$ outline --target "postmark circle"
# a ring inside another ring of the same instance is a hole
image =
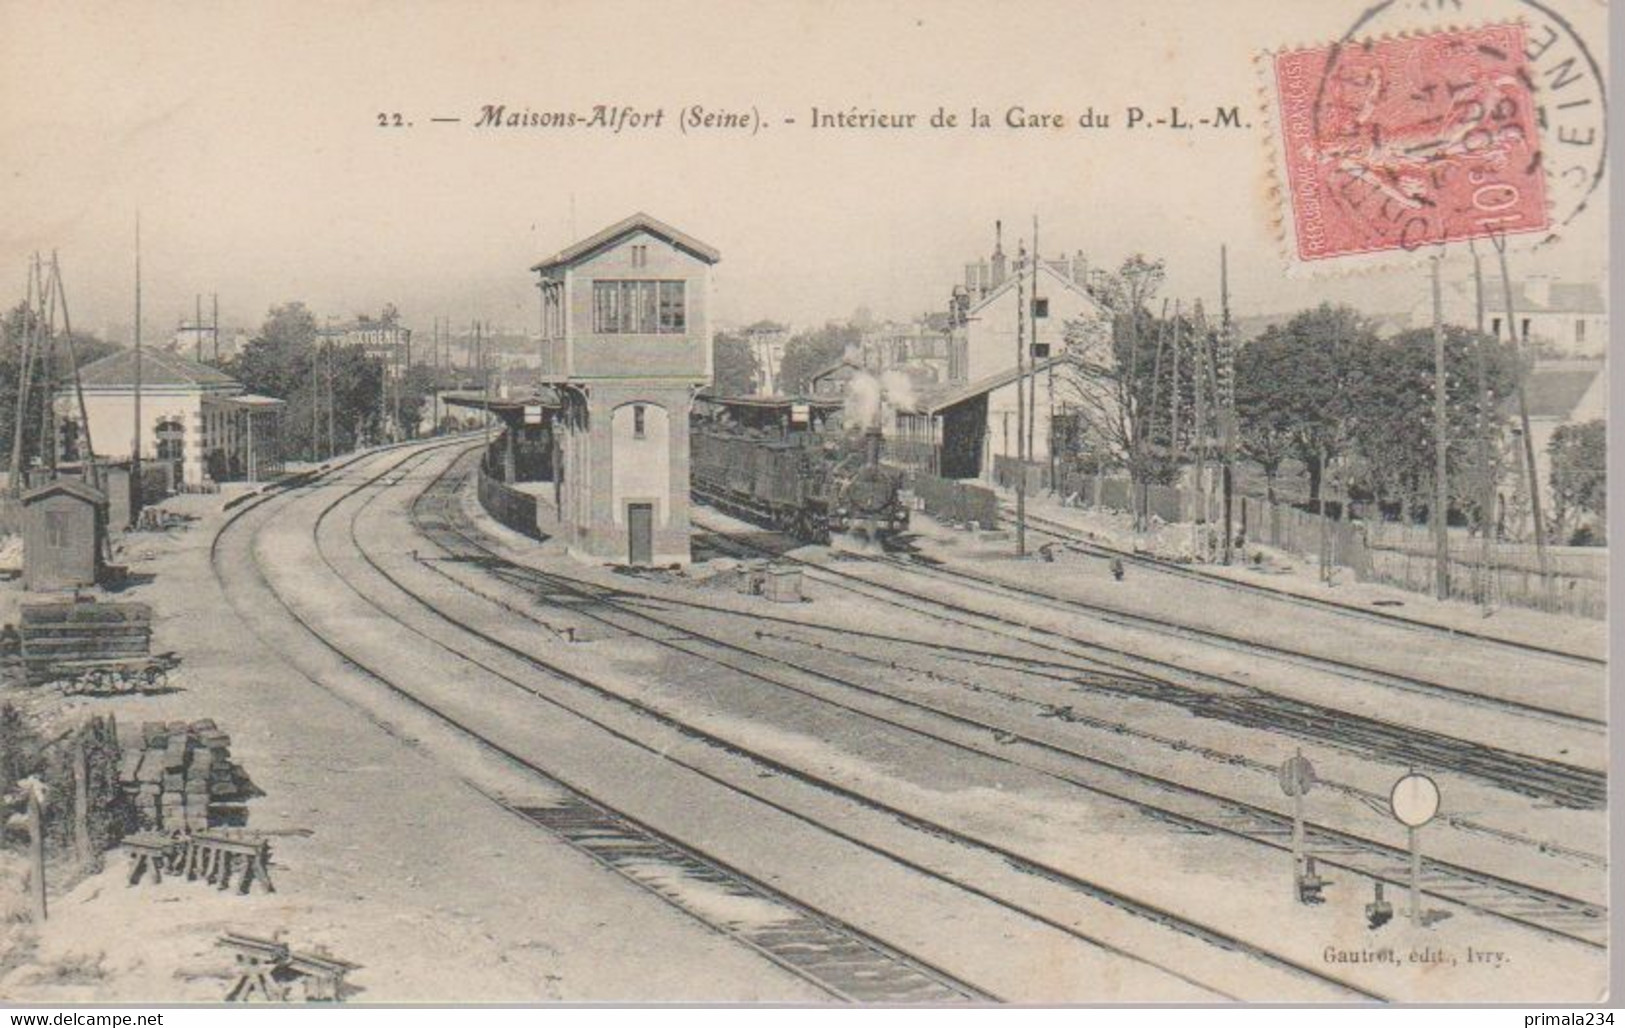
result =
[[[1399,779],[1394,785],[1390,795],[1390,806],[1394,817],[1409,828],[1419,828],[1431,821],[1439,812],[1440,794],[1437,784],[1427,775],[1412,773]]]
[[[1536,248],[1555,241],[1562,230],[1586,210],[1605,176],[1607,161],[1607,91],[1600,65],[1571,21],[1558,11],[1553,0],[1457,0],[1445,5],[1433,0],[1382,0],[1367,7],[1339,40],[1318,91],[1314,114],[1317,130],[1328,83],[1334,80],[1342,56],[1358,52],[1367,40],[1407,34],[1415,35],[1445,31],[1443,25],[1488,25],[1518,23],[1524,28],[1527,83],[1536,107],[1539,130],[1539,158],[1548,183],[1549,230],[1534,237]]]

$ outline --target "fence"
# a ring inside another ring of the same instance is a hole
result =
[[[912,478],[911,487],[924,506],[926,513],[943,521],[962,524],[974,522],[981,528],[996,528],[999,522],[998,496],[993,490],[917,472]]]
[[[1326,519],[1324,535],[1318,515],[1252,498],[1241,498],[1241,525],[1247,539],[1306,557],[1329,550],[1328,563],[1350,568],[1359,580],[1384,583],[1415,592],[1430,593],[1435,589],[1435,544],[1428,528],[1385,522],[1355,522]],[[1484,563],[1483,540],[1453,531],[1449,540],[1449,590],[1452,597],[1476,602],[1489,601],[1593,618],[1605,617],[1607,554],[1602,548],[1548,547],[1550,586],[1542,584],[1538,554],[1534,546],[1496,541],[1490,548],[1490,565]]]
[[[1486,565],[1483,540],[1453,531],[1449,540],[1449,590],[1454,597],[1476,601],[1484,600],[1597,619],[1607,616],[1607,552],[1605,548],[1573,547],[1547,547],[1548,581],[1541,580],[1539,552],[1534,545],[1496,541],[1490,546]],[[1368,569],[1362,577],[1426,593],[1435,587],[1435,543],[1426,528],[1385,523],[1371,525],[1367,539]]]
[[[491,516],[504,526],[532,537],[540,537],[536,497],[513,489],[488,472],[482,460],[478,475],[478,494],[481,505]]]

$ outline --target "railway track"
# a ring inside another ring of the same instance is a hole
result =
[[[1098,621],[1216,647],[1420,695],[1440,697],[1469,705],[1514,713],[1603,734],[1607,721],[1534,704],[1453,686],[1430,679],[1408,675],[1164,619],[1139,614],[1073,597],[1059,597],[964,569],[893,557],[865,558],[997,596],[1008,597],[1060,611],[1083,613]]]
[[[716,649],[753,660],[766,660],[844,688],[867,692],[975,730],[983,738],[1016,739],[1046,756],[1063,758],[1068,765],[1084,764],[1140,782],[1140,790],[1113,790],[1090,776],[1012,761],[996,742],[976,746],[853,706],[846,709],[939,742],[1009,762],[1131,804],[1162,820],[1173,820],[1194,831],[1241,837],[1279,849],[1289,847],[1290,819],[1275,812],[1168,779],[1116,765],[1011,730],[1008,726],[981,722],[857,684],[803,665],[742,648],[629,605],[610,591],[517,565],[456,526],[455,497],[460,481],[449,478],[455,463],[422,493],[413,506],[413,518],[420,531],[455,558],[541,598],[568,599],[571,611],[626,633],[699,656],[783,688],[796,688],[752,669],[685,646],[684,636],[697,641],[702,649]],[[1606,909],[1545,889],[1441,861],[1427,861],[1424,886],[1430,894],[1539,931],[1597,947],[1606,945]],[[1310,837],[1327,863],[1396,884],[1406,881],[1408,855],[1402,850],[1322,826],[1310,825]],[[535,621],[534,614],[509,606],[512,612]],[[433,497],[432,511],[425,517],[422,504]],[[639,630],[631,620],[640,619],[652,626]],[[808,777],[796,769],[780,767],[783,772]],[[1161,798],[1147,801],[1146,787]],[[945,826],[930,825],[931,831],[946,831]],[[481,592],[491,602],[504,602]]]
[[[1027,512],[1028,529],[1064,542],[1072,551],[1108,559],[1114,558],[1167,575],[1201,583],[1218,589],[1264,597],[1285,604],[1311,608],[1354,619],[1378,623],[1418,633],[1464,640],[1497,648],[1525,656],[1538,656],[1598,671],[1607,669],[1607,659],[1572,651],[1436,623],[1311,595],[1291,593],[1254,583],[1212,574],[1162,558],[1106,545],[1061,522]],[[1014,517],[1014,507],[1001,506],[1006,516]]]
[[[1280,956],[1221,929],[1196,922],[1177,913],[1076,877],[1065,871],[963,833],[950,826],[847,789],[828,778],[772,759],[642,704],[502,640],[426,602],[360,549],[373,569],[434,616],[476,639],[556,679],[564,680],[667,725],[683,735],[840,798],[881,813],[923,833],[993,855],[1016,870],[1058,884],[1215,947],[1240,954],[1291,975],[1328,985],[1342,994],[1371,1000],[1382,997],[1320,969]],[[421,534],[445,548],[450,560],[489,571],[509,563],[456,529],[446,505],[456,505],[454,495],[463,478],[448,483],[444,472],[414,505],[413,519]],[[1144,963],[1147,958],[1118,950],[1113,944],[1061,919],[1002,898],[966,880],[927,868],[825,822],[808,820],[819,829],[874,852],[1090,944]],[[599,605],[602,598],[581,592],[578,584],[545,576],[550,595],[577,613]],[[526,683],[442,643],[438,644],[525,692],[536,693]],[[735,786],[663,751],[662,757],[736,791]],[[422,498],[438,493],[440,509],[424,517],[421,508]],[[753,798],[791,816],[806,820],[806,816],[760,795]],[[585,713],[565,708],[609,732],[617,731]],[[1177,969],[1153,963],[1169,974],[1184,977]],[[640,636],[660,643],[659,633]],[[399,618],[382,607],[376,608],[386,616]],[[537,618],[507,607],[534,622]],[[559,706],[556,698],[538,697]]]
[[[345,664],[398,698],[475,741],[511,765],[561,791],[565,798],[556,805],[516,807],[491,796],[501,805],[718,932],[741,943],[835,998],[847,1002],[935,1004],[996,1001],[996,997],[895,949],[840,920],[794,900],[758,880],[663,835],[603,803],[516,752],[492,742],[467,725],[425,703],[323,635],[275,590],[250,542],[247,563],[264,590],[305,633]],[[691,901],[680,883],[691,883],[752,904],[753,916],[720,918]],[[348,489],[321,511],[323,518],[353,496],[402,471],[403,466],[456,442],[421,449]],[[220,542],[245,515],[287,492],[279,491],[240,507],[222,527],[211,547],[211,562],[222,590],[231,595],[220,569]],[[334,469],[344,471],[354,460]]]
[[[1607,800],[1607,776],[1585,768],[1530,756],[1271,693],[1250,684],[1076,636],[1010,615],[978,610],[931,593],[880,582],[836,567],[769,551],[739,537],[727,537],[740,548],[796,564],[841,589],[912,610],[927,609],[949,621],[1009,636],[1014,631],[1032,634],[1074,656],[1097,661],[1124,674],[1118,681],[1147,697],[1182,706],[1196,714],[1331,745],[1362,756],[1377,756],[1402,765],[1470,776],[1519,794],[1575,809],[1603,809]],[[1201,681],[1220,688],[1221,692],[1187,686],[1178,679]]]

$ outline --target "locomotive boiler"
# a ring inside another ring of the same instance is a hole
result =
[[[710,399],[711,412],[697,417],[691,433],[691,489],[697,500],[812,542],[881,545],[908,527],[908,512],[902,500],[903,473],[880,463],[880,432],[849,433],[827,430],[827,418],[840,404],[762,398]]]

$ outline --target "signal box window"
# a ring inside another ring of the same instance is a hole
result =
[[[602,335],[633,334],[676,334],[686,331],[686,302],[685,283],[680,281],[635,280],[607,280],[593,282],[594,333]]]

